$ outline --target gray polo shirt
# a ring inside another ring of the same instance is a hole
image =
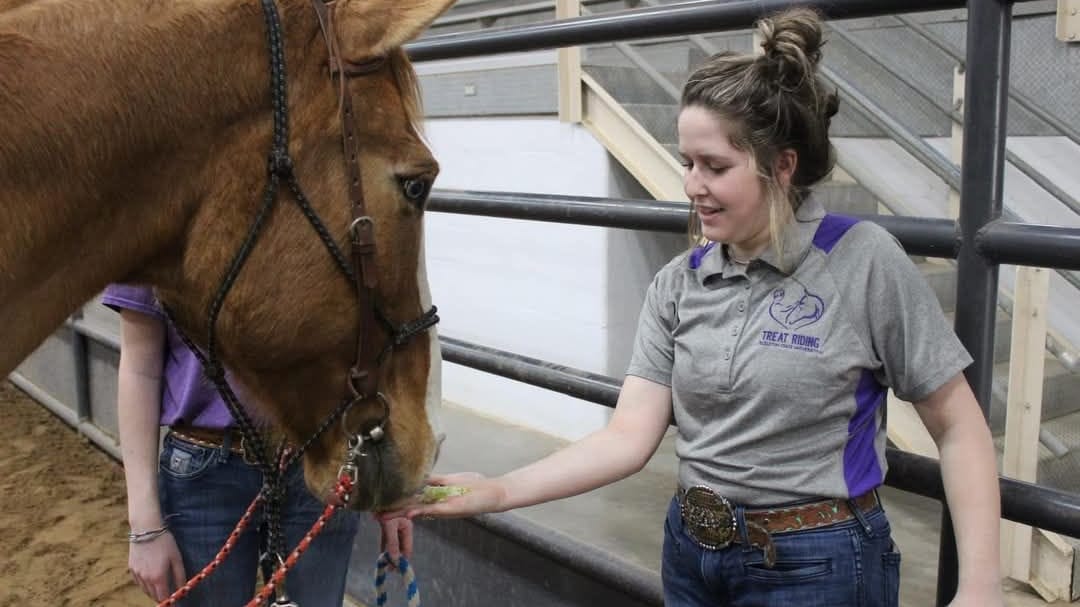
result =
[[[783,239],[783,264],[771,248],[746,268],[729,260],[724,247],[714,243],[680,255],[658,272],[646,295],[628,374],[671,386],[678,433],[679,481],[684,488],[704,483],[738,504],[764,506],[811,498],[858,496],[882,484],[886,470],[885,396],[889,386],[903,400],[918,401],[925,398],[973,361],[956,337],[931,289],[895,239],[878,225],[828,213],[811,197],[803,202]]]

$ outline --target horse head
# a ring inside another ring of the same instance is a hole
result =
[[[424,269],[422,226],[425,201],[439,167],[422,137],[416,77],[402,47],[448,7],[453,0],[229,0],[195,3],[162,3],[131,0],[32,2],[0,0],[0,140],[0,182],[9,193],[0,214],[0,271],[0,290],[13,295],[0,302],[0,322],[22,327],[0,359],[5,374],[70,313],[109,282],[151,283],[183,333],[223,362],[253,417],[268,420],[295,445],[304,445],[305,476],[316,495],[328,495],[353,442],[378,426],[382,441],[352,452],[358,488],[350,504],[363,509],[385,506],[421,488],[438,449],[426,408],[438,399],[438,339],[423,321],[431,306]],[[279,118],[287,111],[287,134]],[[271,76],[277,68],[285,86]]]
[[[289,168],[279,174],[279,196],[308,199],[317,218],[305,217],[302,207],[283,200],[273,207],[226,295],[222,291],[222,276],[253,221],[250,204],[235,204],[259,191],[249,180],[232,176],[251,173],[237,165],[264,161],[271,120],[266,117],[218,138],[204,166],[222,178],[207,180],[204,202],[194,216],[183,253],[177,259],[180,281],[158,283],[158,294],[190,336],[206,335],[214,297],[222,298],[215,328],[222,359],[235,375],[245,396],[298,446],[305,446],[305,475],[316,495],[327,495],[347,459],[358,486],[351,503],[360,508],[384,507],[419,489],[433,463],[437,446],[426,411],[438,398],[438,342],[432,330],[408,331],[410,323],[421,322],[432,308],[424,270],[422,242],[424,205],[439,167],[420,134],[421,116],[414,72],[400,47],[446,8],[450,1],[314,0],[319,15],[302,1],[281,5],[291,136],[288,145]],[[266,81],[268,67],[244,76]]]

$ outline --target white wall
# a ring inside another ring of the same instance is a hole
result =
[[[619,378],[623,377],[644,292],[656,270],[678,252],[684,240],[682,236],[550,223],[501,219],[430,212],[426,218],[427,267],[434,301],[440,310],[440,334]],[[436,119],[427,121],[426,131],[442,167],[436,188],[631,198],[650,198],[585,129],[546,117],[497,119]],[[611,411],[607,408],[446,362],[443,377],[443,398],[484,414],[573,440],[604,425]]]

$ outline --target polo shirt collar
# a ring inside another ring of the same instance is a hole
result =
[[[759,259],[785,275],[790,274],[802,262],[812,245],[814,236],[821,220],[825,217],[826,212],[823,206],[811,195],[804,199],[795,213],[795,221],[787,226],[782,236],[783,246],[783,264],[780,260],[775,249],[771,246],[763,252]],[[728,278],[746,275],[746,268],[734,263],[728,257],[726,247],[712,241],[691,252],[691,267],[696,267],[697,276],[702,282],[714,275]]]

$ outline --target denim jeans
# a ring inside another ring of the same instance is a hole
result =
[[[744,543],[733,543],[724,549],[710,550],[700,547],[684,530],[677,499],[673,499],[666,518],[662,565],[665,607],[782,607],[896,607],[898,603],[900,555],[891,538],[890,526],[884,511],[879,508],[860,514],[858,518],[819,529],[772,535],[778,556],[773,568],[764,567],[762,550]],[[740,530],[743,524],[740,508],[736,515]]]
[[[200,572],[216,555],[261,487],[263,481],[261,472],[227,449],[196,446],[167,434],[159,461],[159,485],[162,510],[180,549],[188,579]],[[338,511],[286,576],[286,589],[290,598],[302,607],[341,607],[352,544],[359,522],[357,512]],[[184,607],[242,607],[254,596],[260,551],[266,535],[261,508],[216,571],[198,584],[180,604]],[[300,541],[323,511],[324,505],[312,496],[304,484],[302,466],[295,465],[287,471],[286,494],[282,517],[282,526],[286,541],[286,556]]]

